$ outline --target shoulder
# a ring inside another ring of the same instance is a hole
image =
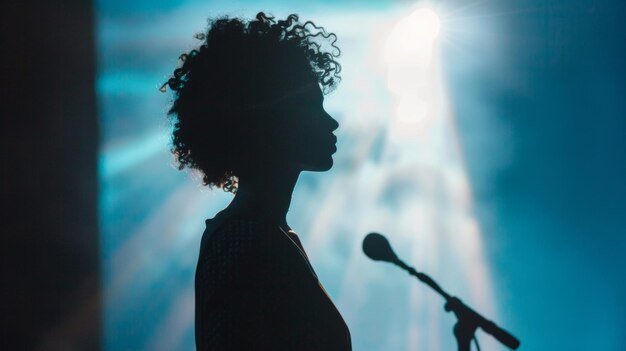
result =
[[[202,238],[196,275],[209,276],[213,280],[219,280],[227,278],[224,274],[229,274],[233,277],[246,273],[243,271],[257,270],[272,266],[272,262],[279,260],[283,251],[285,237],[280,237],[285,235],[277,225],[248,216],[234,215],[223,215],[207,220],[207,227]]]
[[[217,216],[206,221],[207,225],[202,237],[201,246],[201,254],[217,254],[221,253],[229,255],[240,255],[244,253],[253,253],[258,248],[270,244],[275,241],[280,233],[280,228],[270,223],[250,217],[238,215],[227,215],[225,216]]]

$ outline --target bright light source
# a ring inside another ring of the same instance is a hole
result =
[[[424,67],[429,64],[432,54],[433,46],[438,35],[441,29],[441,25],[439,17],[433,10],[427,7],[420,7],[409,15],[398,22],[392,31],[386,44],[385,53],[385,59],[387,63],[414,64]]]
[[[434,41],[440,30],[440,20],[437,14],[431,8],[421,8],[414,11],[406,20],[405,18],[407,28],[410,32],[408,33],[414,38],[419,38],[419,40]]]
[[[440,78],[437,73],[436,40],[441,29],[440,20],[436,13],[428,7],[421,6],[396,22],[387,39],[384,52],[387,65],[387,81],[389,90],[397,97],[396,118],[392,126],[394,137],[404,135],[410,138],[428,135],[427,130],[438,117],[441,111]]]

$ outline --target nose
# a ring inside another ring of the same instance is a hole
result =
[[[337,130],[339,126],[339,123],[331,116],[326,111],[325,113],[326,115],[330,125],[331,132]]]

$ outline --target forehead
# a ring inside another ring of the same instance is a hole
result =
[[[323,99],[323,95],[317,80],[312,80],[314,81],[301,82],[301,84],[294,86],[291,90],[287,97],[300,98]]]
[[[295,82],[286,89],[280,92],[274,100],[274,104],[285,104],[307,102],[323,102],[323,94],[317,81],[318,80],[308,80],[306,81]]]

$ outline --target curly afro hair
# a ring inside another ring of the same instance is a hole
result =
[[[254,20],[246,21],[239,18],[223,17],[209,21],[209,27],[205,33],[196,34],[196,38],[202,41],[199,47],[181,55],[179,67],[175,69],[172,76],[161,88],[164,93],[168,86],[174,93],[173,103],[168,113],[173,129],[171,150],[177,160],[179,171],[188,168],[202,172],[203,184],[235,193],[237,188],[239,172],[250,155],[246,153],[246,138],[256,123],[263,123],[268,111],[279,98],[293,88],[295,77],[304,75],[316,80],[325,95],[333,90],[339,82],[341,67],[336,58],[341,54],[336,44],[337,36],[310,22],[300,23],[297,14],[291,14],[284,20],[277,20],[259,11]]]

